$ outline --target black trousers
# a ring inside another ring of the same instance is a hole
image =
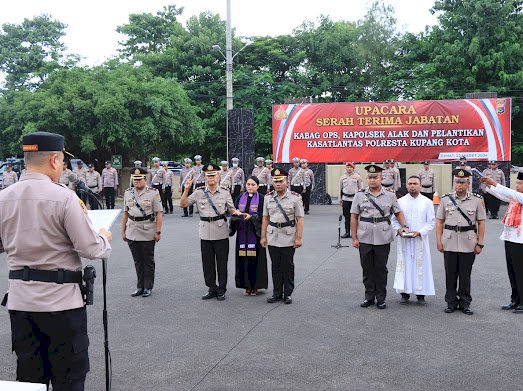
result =
[[[474,253],[466,253],[452,252],[444,251],[444,262],[446,278],[446,289],[445,300],[450,308],[459,306],[463,308],[468,308],[470,305],[472,300],[470,291],[471,289],[471,273],[476,254]],[[458,279],[459,281],[459,289],[458,286]]]
[[[133,257],[137,276],[137,289],[152,289],[154,284],[155,270],[154,249],[155,251],[155,241],[137,241],[127,240],[130,249]]]
[[[164,192],[165,204],[164,208],[166,212],[170,212],[172,213],[174,209],[173,208],[172,191],[172,187],[170,186],[166,186]]]
[[[302,193],[302,198],[304,206],[304,211],[307,212],[309,211],[311,194],[311,186],[307,186],[306,188],[305,186],[305,191],[306,192]]]
[[[235,185],[234,184],[232,195],[233,201],[236,202],[236,201],[240,195],[241,191],[241,185],[239,184]]]
[[[267,194],[267,185],[263,185],[265,186],[259,186],[258,191],[258,193],[265,195]]]
[[[183,208],[184,216],[193,215],[193,205],[191,205],[188,207]],[[192,186],[191,188],[189,188],[188,196],[190,196],[193,192]],[[183,192],[183,189],[182,190]]]
[[[490,214],[496,216],[499,212],[501,201],[501,200],[489,193],[485,193],[484,195],[484,199],[486,211],[492,213]]]
[[[421,194],[432,200],[433,200],[433,197],[434,193],[432,192],[429,193],[421,191]]]
[[[116,190],[112,187],[104,187],[103,189],[105,198],[106,208],[109,209],[114,209],[115,205]]]
[[[350,210],[352,205],[352,201],[342,201],[342,206],[343,214],[345,221],[345,233],[350,234],[351,233],[350,228],[351,215]]]
[[[291,296],[294,289],[294,264],[293,260],[295,252],[295,247],[278,247],[269,245],[268,248],[271,259],[271,266],[273,282],[274,287],[273,292],[273,296],[282,296],[287,297]]]
[[[506,256],[507,270],[511,288],[511,302],[517,303],[519,305],[522,303],[521,298],[521,294],[523,291],[523,244],[505,241],[505,252]]]
[[[291,185],[290,187],[291,191],[293,191],[303,196],[302,193],[304,189],[305,188],[301,185]]]
[[[9,311],[10,315],[12,336],[12,348],[17,356],[17,380],[22,382],[52,384],[54,391],[83,391],[86,375],[89,371],[89,360],[88,353],[89,339],[87,333],[87,321],[86,308],[81,308],[57,312],[41,312]]]
[[[88,196],[89,204],[91,210],[97,210],[99,207],[97,200],[99,197],[98,193],[93,190],[98,188],[94,188],[90,190],[94,191],[92,192],[94,193]],[[96,197],[96,201],[95,199]]]
[[[386,298],[387,277],[388,275],[387,263],[390,250],[390,244],[376,245],[360,243],[359,251],[360,255],[360,260],[363,272],[363,282],[365,289],[365,299],[373,302],[375,298],[378,303],[384,302]]]
[[[226,292],[227,278],[227,266],[229,250],[229,239],[213,240],[201,240],[201,244],[202,262],[205,284],[209,288],[209,292],[220,294],[224,294]],[[218,279],[218,284],[216,284],[216,276]]]

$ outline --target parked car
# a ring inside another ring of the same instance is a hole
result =
[[[168,167],[168,169],[174,173],[175,175],[179,175],[180,173],[180,172],[184,166],[182,163],[175,161],[161,161],[161,165],[164,165],[162,164],[167,163]]]

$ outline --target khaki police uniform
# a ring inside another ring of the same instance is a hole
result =
[[[305,214],[309,214],[310,203],[311,193],[314,188],[315,184],[314,172],[309,168],[304,168],[303,171],[303,184],[304,190],[302,194],[302,199],[304,206],[304,210]]]
[[[436,214],[436,218],[443,221],[443,233],[441,239],[443,246],[446,277],[446,291],[445,300],[450,308],[468,308],[472,300],[470,292],[470,279],[472,267],[476,255],[473,250],[478,242],[477,227],[477,222],[486,219],[486,213],[483,201],[480,195],[467,192],[464,197],[458,198],[455,193],[447,194],[442,197]],[[458,210],[458,206],[465,213],[472,223],[468,222]],[[454,199],[457,205],[456,207],[450,198]],[[456,290],[459,279],[459,288]]]
[[[229,168],[227,170],[223,170],[223,169],[219,171],[220,181],[220,187],[228,189],[231,193],[232,191],[233,175],[233,171]]]
[[[489,213],[490,211],[490,217],[494,219],[498,218],[499,209],[500,209],[501,200],[486,191],[486,186],[483,184],[481,184],[481,189],[483,193],[484,200],[486,212]],[[484,175],[493,179],[499,184],[505,186],[505,176],[502,170],[498,168],[492,169],[488,168],[483,171]]]
[[[264,195],[267,193],[268,183],[269,185],[270,170],[265,167],[261,167],[256,166],[253,170],[251,175],[257,177],[259,181],[259,185],[258,192]]]
[[[229,191],[218,186],[214,193],[206,189],[199,189],[194,191],[188,198],[188,206],[196,204],[200,215],[199,230],[199,235],[201,243],[202,259],[204,278],[206,285],[209,289],[208,292],[214,295],[222,295],[226,293],[227,277],[227,265],[229,250],[229,232],[226,215],[226,212],[233,213],[235,209],[231,195]],[[206,195],[210,197],[218,212],[218,215],[215,211]],[[216,284],[216,276],[218,279],[218,284]]]
[[[288,181],[290,188],[290,190],[295,192],[301,195],[304,191],[304,184],[305,180],[304,178],[305,174],[305,170],[300,167],[299,167],[294,170],[293,169],[289,170],[289,177]]]
[[[173,205],[172,194],[172,190],[174,178],[174,173],[170,170],[169,169],[165,169],[165,178],[163,186],[165,201],[165,206],[164,204],[165,212],[166,213],[172,214],[174,210]]]
[[[203,170],[203,166],[201,165],[196,164],[192,169],[193,173],[192,175],[193,181],[193,189],[195,190],[200,188],[205,187],[205,180]]]
[[[11,185],[17,182],[18,182],[18,176],[16,172],[14,171],[9,171],[11,172],[5,171],[2,173],[3,179],[2,188],[6,188]]]
[[[73,171],[77,178],[77,180],[80,180],[85,186],[86,182],[86,173],[87,171],[83,169],[79,169],[77,166]],[[85,192],[81,191],[75,186],[75,190],[79,198],[86,204],[88,203],[88,196]]]
[[[393,167],[389,167],[391,168],[384,169],[382,172],[382,186],[386,188],[386,189],[395,193],[400,187],[400,180],[399,175],[395,168]]]
[[[342,205],[343,215],[345,219],[345,237],[351,237],[350,226],[350,222],[351,216],[350,212],[353,200],[357,192],[359,192],[362,187],[362,177],[358,173],[354,171],[350,176],[347,172],[342,175],[340,179],[340,198]]]
[[[87,315],[80,287],[81,279],[82,258],[94,259],[109,258],[112,249],[107,239],[96,232],[81,202],[73,191],[55,183],[47,175],[28,171],[22,175],[19,182],[0,192],[0,253],[5,252],[9,273],[7,306],[11,318],[12,346],[17,355],[17,380],[24,382],[52,384],[55,391],[73,390],[84,390],[85,377],[89,369],[87,322]],[[24,152],[37,151],[59,151],[63,149],[63,136],[44,132],[37,132],[23,136]]]
[[[86,185],[98,198],[98,194],[102,191],[102,186],[101,177],[99,173],[95,170],[91,172],[89,170],[86,174]],[[98,202],[91,196],[89,199],[89,204],[91,209],[94,210],[98,209]]]
[[[351,208],[351,214],[358,214],[357,232],[352,232],[353,238],[355,234],[360,243],[359,251],[361,264],[363,271],[363,283],[365,287],[365,299],[371,303],[376,299],[378,304],[385,302],[388,272],[387,267],[388,256],[390,251],[390,243],[393,242],[393,234],[390,219],[391,215],[400,212],[400,208],[396,197],[394,193],[387,191],[382,187],[380,193],[375,197],[368,188],[364,191],[356,193]],[[384,211],[384,217],[370,200],[371,199]]]
[[[185,167],[180,171],[180,190],[179,188],[180,193],[183,193],[184,189],[184,185],[185,183],[194,173],[193,167],[187,167],[183,166]],[[182,217],[186,217],[191,216],[192,218],[194,208],[192,204],[191,206],[183,208],[184,213]],[[192,186],[189,190],[189,195],[193,193],[193,188]]]
[[[125,235],[129,247],[133,257],[137,276],[137,289],[141,290],[146,289],[152,289],[154,284],[155,268],[154,252],[156,243],[154,238],[156,231],[156,220],[157,212],[162,212],[162,208],[160,195],[156,189],[146,187],[143,191],[140,192],[134,188],[129,189],[124,192],[124,199],[123,210],[128,213],[128,219],[126,224]]]
[[[69,168],[65,168],[62,172],[59,179],[59,183],[64,185],[68,187],[69,189],[74,190],[75,190],[74,182],[75,182],[77,177],[76,176]]]
[[[161,166],[159,167],[153,167],[148,170],[148,182],[149,186],[157,190],[160,197],[164,213],[166,213],[166,204],[165,195],[163,187],[165,182],[166,170]]]
[[[245,176],[244,170],[242,168],[238,167],[233,167],[228,170],[232,170],[232,174],[233,190],[232,195],[233,201],[237,201],[236,200],[240,195],[240,194],[244,189],[244,185],[246,181]]]
[[[428,170],[423,169],[418,172],[418,175],[420,179],[421,185],[421,194],[431,199],[432,201],[435,190],[435,174],[433,170],[429,168]]]
[[[296,218],[304,216],[304,211],[300,194],[287,190],[283,196],[279,197],[275,191],[264,198],[263,216],[269,216],[266,236],[272,267],[272,275],[274,287],[273,297],[291,297],[294,287],[294,264],[293,260],[295,252],[294,245],[297,231],[296,224]],[[291,223],[289,225],[275,199],[276,197]]]
[[[116,189],[118,185],[118,174],[117,170],[113,167],[107,168],[107,167],[102,170],[101,178],[102,176],[102,185],[105,198],[106,206],[107,209],[115,209]]]

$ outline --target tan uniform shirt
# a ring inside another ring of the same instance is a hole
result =
[[[435,190],[434,183],[435,179],[435,175],[433,170],[429,168],[428,170],[423,169],[418,172],[418,175],[420,178],[422,189],[421,187],[421,192],[426,193],[433,193]]]
[[[210,196],[219,214],[225,214],[227,210],[231,213],[236,210],[230,193],[228,190],[218,187],[214,193],[213,193],[206,189],[201,188],[193,192],[187,199],[187,207],[196,203],[197,204],[200,217],[212,217],[217,216],[214,210],[205,194],[205,191]],[[199,237],[203,240],[219,240],[228,238],[229,232],[227,221],[223,219],[211,222],[205,221],[199,221]]]
[[[187,179],[189,179],[191,174],[193,173],[193,167],[186,168],[184,165],[184,168],[181,169],[180,174],[180,191],[183,191],[184,185]]]
[[[382,216],[378,210],[369,200],[371,198],[383,211],[386,217],[392,214],[398,213],[400,209],[396,196],[391,192],[382,187],[380,193],[375,197],[370,193],[369,188],[362,192],[358,192],[354,198],[351,209],[351,214],[358,214],[359,218],[357,232],[358,240],[362,243],[374,245],[381,245],[393,242],[392,225],[385,221],[374,223],[359,220],[363,217],[370,218]]]
[[[164,183],[166,173],[164,168],[163,167],[155,168],[154,167],[148,170],[148,183],[151,185],[160,185]]]
[[[489,168],[488,168],[483,171],[484,175],[493,179],[499,184],[506,186],[505,181],[505,176],[502,170],[498,168],[493,170]],[[487,186],[482,183],[480,187],[485,192],[486,187]]]
[[[340,201],[352,201],[355,195],[362,187],[362,178],[357,172],[353,172],[352,176],[347,173],[343,174],[340,179]]]
[[[167,169],[166,171],[165,169],[164,184],[163,182],[164,187],[172,187],[174,182],[174,174],[171,170]]]
[[[286,223],[286,219],[274,199],[276,196],[290,221],[296,220],[296,217],[303,217],[304,215],[303,203],[300,195],[294,192],[287,190],[283,196],[278,196],[276,192],[266,196],[264,199],[263,216],[268,216],[270,221],[276,223]],[[280,228],[269,225],[267,227],[267,241],[268,245],[278,247],[293,247],[296,237],[297,228],[296,225],[292,226]]]
[[[196,165],[192,168],[193,174],[192,173],[193,181],[193,187],[197,184],[205,183],[205,180],[203,171],[203,167],[201,164],[200,166]]]
[[[260,185],[264,185],[266,186],[269,182],[269,178],[271,174],[269,170],[265,167],[260,168],[257,166],[253,169],[252,174],[252,176],[256,176],[259,179]]]
[[[304,186],[307,187],[311,186],[311,190],[313,190],[315,185],[314,172],[310,169],[308,168],[304,170]]]
[[[389,190],[397,191],[398,190],[400,186],[399,185],[400,183],[399,176],[394,168],[387,168],[382,171],[382,186]]]
[[[80,179],[85,185],[86,183],[86,175],[87,171],[83,169],[81,169],[75,168],[73,171],[79,180]]]
[[[2,175],[3,175],[3,181],[2,185],[4,189],[5,188],[17,182],[18,181],[18,177],[15,171],[11,171],[11,172],[4,171]]]
[[[53,183],[48,176],[36,173],[27,173],[22,175],[19,182],[0,193],[0,252],[7,252],[7,265],[9,270],[19,270],[27,266],[31,268],[45,270],[57,270],[61,268],[72,271],[81,270],[82,265],[80,257],[92,259],[107,258],[111,255],[111,247],[108,240],[96,233],[80,201],[75,193],[68,189]],[[9,289],[8,310],[14,310],[36,312],[48,312],[61,311],[83,307],[84,305],[79,285],[74,283],[59,284],[34,281],[9,280]]]
[[[444,228],[442,236],[442,242],[444,251],[468,253],[473,252],[478,239],[476,234],[473,230],[462,232],[458,232]],[[486,220],[486,212],[483,200],[481,196],[467,192],[463,198],[457,198],[456,193],[451,194],[459,207],[475,225],[477,221]],[[467,221],[454,205],[447,194],[442,197],[435,217],[440,220],[444,220],[444,225],[457,226],[470,226]]]
[[[65,185],[69,188],[73,190],[74,190],[75,186],[74,187],[74,182],[76,182],[76,174],[72,173],[74,172],[67,168],[63,170],[59,179],[59,183]]]
[[[124,196],[124,211],[128,212],[129,216],[138,217],[144,216],[144,213],[138,208],[137,203],[142,208],[146,215],[153,215],[155,218],[156,212],[163,212],[160,195],[156,189],[146,187],[142,192],[139,192],[134,188],[125,191]],[[135,241],[153,241],[156,227],[156,222],[151,220],[139,221],[135,221],[128,219],[126,227],[126,238]]]
[[[221,186],[228,189],[232,189],[233,172],[230,168],[226,171],[222,170],[219,171],[220,181],[220,186]]]
[[[243,169],[239,167],[233,167],[228,170],[232,170],[233,174],[232,173],[233,181],[233,186],[240,185],[243,189],[245,181],[245,175]]]
[[[86,174],[86,184],[91,190],[95,192],[99,192],[102,191],[102,183],[100,174],[97,171],[93,170],[93,172],[89,172],[89,170]]]
[[[104,168],[101,175],[102,179],[102,186],[105,187],[113,187],[113,188],[118,186],[118,174],[116,169],[112,167],[110,169]]]
[[[293,170],[292,177],[289,173],[289,184],[292,186],[304,186],[305,179],[304,181],[305,172],[306,171],[301,168],[299,168],[294,171]]]

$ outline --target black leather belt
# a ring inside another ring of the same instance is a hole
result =
[[[476,231],[476,227],[475,225],[465,226],[456,226],[446,225],[445,223],[444,227],[445,229],[457,232],[464,232],[472,230]]]
[[[375,224],[380,222],[384,222],[387,221],[390,225],[390,220],[388,216],[384,216],[380,217],[360,217],[360,221],[369,222],[371,222]]]
[[[200,219],[201,221],[212,222],[220,220],[227,220],[225,214],[222,214],[222,215],[210,217],[204,217],[200,216]]]
[[[92,188],[96,188],[99,186],[95,185],[96,186],[87,186],[92,189]]]
[[[432,185],[422,185],[423,188],[428,188],[432,187]]]
[[[291,221],[282,223],[278,223],[270,221],[269,220],[269,225],[273,226],[274,227],[280,228],[289,227],[289,226],[294,227],[295,225],[295,220],[293,220]]]
[[[76,283],[80,284],[82,281],[82,271],[72,271],[61,269],[54,271],[32,269],[28,267],[24,267],[24,269],[9,271],[9,279],[15,280],[47,282],[60,284],[67,283]]]
[[[342,196],[351,197],[355,196],[355,194],[347,194],[342,192]]]
[[[382,183],[383,186],[386,187],[390,187],[394,185],[392,184],[386,184]]]
[[[154,214],[148,214],[150,215],[140,216],[130,216],[129,214],[129,219],[131,219],[133,221],[142,221],[149,220],[154,221]]]

